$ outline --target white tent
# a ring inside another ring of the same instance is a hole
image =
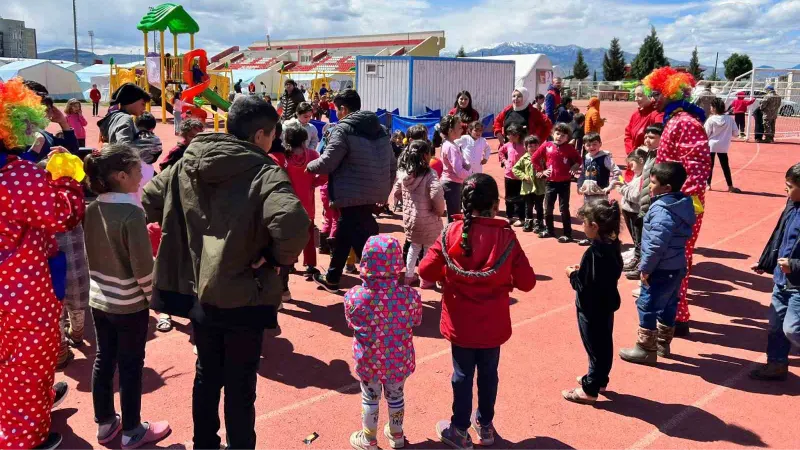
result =
[[[501,60],[508,61],[510,60],[515,62],[515,87],[525,87],[531,95],[531,102],[536,94],[546,94],[553,77],[553,66],[549,58],[543,54],[522,54],[520,55],[506,55],[483,57],[470,57],[474,59]]]
[[[264,69],[241,69],[239,70],[232,70],[233,79],[233,83],[238,82],[238,80],[242,80],[242,89],[244,93],[247,93],[248,86],[252,81],[256,86],[256,92],[258,93],[262,92],[261,83],[263,82],[271,96],[275,91],[274,86],[279,82],[278,80],[280,76],[276,70]],[[230,88],[233,92],[233,84],[232,84]]]
[[[75,72],[79,79],[80,85],[84,100],[89,101],[89,93],[93,84],[96,84],[102,95],[101,101],[108,101],[110,93],[109,91],[110,85],[110,66],[107,64],[95,64]]]
[[[39,82],[47,88],[52,98],[62,100],[82,97],[78,76],[73,72],[49,61],[41,60],[22,60],[9,63],[0,67],[0,79],[6,81],[18,76],[24,79]]]

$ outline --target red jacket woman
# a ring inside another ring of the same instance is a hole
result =
[[[466,256],[461,246],[462,233],[464,222],[460,216],[455,216],[455,221],[448,228],[442,238],[438,239],[427,253],[419,268],[420,278],[432,281],[443,281],[443,292],[440,331],[445,338],[457,346],[467,348],[492,348],[500,346],[508,340],[512,333],[509,308],[510,303],[509,294],[514,288],[528,292],[536,285],[535,274],[508,221],[504,219],[477,217],[471,218],[470,237],[472,252],[470,256]]]
[[[526,127],[526,131],[528,135],[536,135],[543,143],[551,134],[552,124],[548,118],[530,104],[528,97],[529,95],[527,89],[523,87],[519,87],[514,90],[512,94],[512,104],[508,106],[496,117],[493,129],[495,136],[499,138],[505,135],[505,128],[511,123],[517,122]],[[503,138],[502,142],[506,142]]]

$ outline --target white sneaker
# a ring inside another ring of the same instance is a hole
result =
[[[641,288],[639,286],[632,291],[632,296],[635,298],[639,298],[641,292]]]
[[[394,449],[399,449],[405,447],[405,437],[402,431],[398,433],[392,433],[388,422],[384,428],[384,434],[388,440],[391,448]]]

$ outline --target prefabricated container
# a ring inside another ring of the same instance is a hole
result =
[[[440,110],[445,114],[452,108],[460,91],[466,90],[471,93],[474,107],[482,118],[499,112],[510,103],[515,81],[515,61],[482,60],[469,58],[416,57],[401,56],[356,56],[356,88],[362,99],[362,109],[375,111],[379,108],[389,110],[399,109],[401,116],[414,116],[424,114],[427,107],[433,110]]]

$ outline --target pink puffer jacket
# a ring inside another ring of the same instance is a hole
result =
[[[434,171],[430,169],[425,175],[415,177],[399,171],[395,187],[395,200],[402,198],[403,206],[403,221],[407,240],[427,247],[433,244],[440,236],[443,229],[442,216],[445,210],[445,202],[442,187]]]

